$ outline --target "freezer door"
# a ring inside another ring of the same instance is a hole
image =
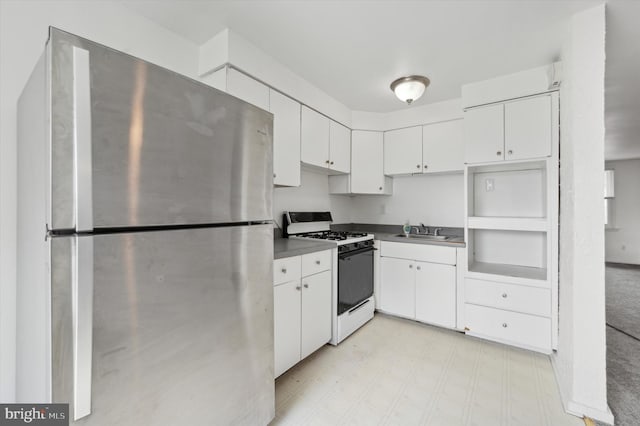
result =
[[[259,221],[271,218],[272,168],[272,128],[273,116],[269,113],[209,86],[141,60],[58,30],[51,30],[51,228],[85,230],[94,228]]]
[[[52,244],[52,378],[54,402],[69,402],[72,415],[83,416],[76,423],[89,425],[142,424],[167,425],[194,424],[266,425],[274,418],[273,297],[272,275],[273,241],[271,224],[244,227],[228,227],[54,238]],[[94,303],[86,307],[88,294]]]

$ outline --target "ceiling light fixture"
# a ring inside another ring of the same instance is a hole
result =
[[[430,83],[430,81],[427,77],[416,75],[402,77],[397,79],[391,83],[390,87],[398,99],[410,105],[414,101],[420,98],[424,93],[427,87]]]

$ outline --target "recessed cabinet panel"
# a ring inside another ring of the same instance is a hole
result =
[[[399,175],[417,173],[422,173],[422,126],[412,127],[384,132],[384,175]]]
[[[269,111],[269,88],[265,85],[232,68],[229,68],[227,74],[227,89],[228,93],[267,111]]]
[[[552,130],[551,101],[551,96],[547,95],[505,103],[505,160],[514,160],[551,156]]]
[[[381,258],[382,280],[380,305],[382,310],[388,313],[412,319],[415,318],[415,266],[413,261],[403,259],[387,258]]]
[[[351,168],[351,130],[348,128],[334,121],[330,120],[330,144],[329,149],[330,161],[329,168],[334,171],[342,173],[349,173]]]
[[[300,359],[301,317],[301,285],[299,277],[297,280],[282,284],[274,287],[274,348],[275,370],[275,377],[279,376],[288,369],[297,363]]]
[[[383,136],[381,132],[369,131],[352,131],[352,151],[351,188],[351,193],[372,194],[380,194],[384,193],[385,187],[385,180],[383,172]]]
[[[301,344],[300,348],[301,358],[304,358],[331,340],[331,286],[331,271],[327,271],[302,278],[302,291]]]
[[[415,316],[416,320],[451,328],[456,327],[456,268],[453,266],[440,264],[421,262],[416,262]]]
[[[422,127],[422,167],[424,173],[436,173],[443,172],[460,171],[464,170],[465,155],[463,133],[463,120],[454,120],[450,121],[426,125]]]
[[[301,125],[301,161],[308,164],[325,168],[329,166],[329,142],[330,132],[329,119],[305,106],[302,106]]]
[[[301,131],[300,127],[301,107],[299,103],[271,89],[270,94],[270,110],[274,115],[273,165],[274,171],[274,184],[284,186],[300,186],[300,149]]]
[[[504,160],[504,106],[501,104],[476,108],[468,110],[464,114],[464,125],[465,157],[467,163],[479,163],[500,161]]]

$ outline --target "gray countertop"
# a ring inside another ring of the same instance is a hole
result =
[[[431,240],[425,240],[417,238],[407,238],[403,236],[397,236],[397,234],[385,233],[380,233],[378,232],[374,234],[376,239],[382,241],[398,242],[416,244],[446,246],[451,247],[462,248],[467,246],[464,241],[464,237],[459,236],[455,236],[445,241]]]
[[[274,259],[278,259],[306,254],[324,250],[336,248],[336,244],[332,242],[308,240],[302,240],[283,238],[274,238]]]

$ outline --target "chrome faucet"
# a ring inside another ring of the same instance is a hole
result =
[[[441,231],[442,231],[442,228],[435,228],[434,232],[433,233],[434,236],[439,236]]]
[[[427,227],[422,223],[420,223],[420,228],[418,229],[417,230],[418,235],[421,228],[423,230],[423,234],[428,235],[429,231],[429,228]]]

